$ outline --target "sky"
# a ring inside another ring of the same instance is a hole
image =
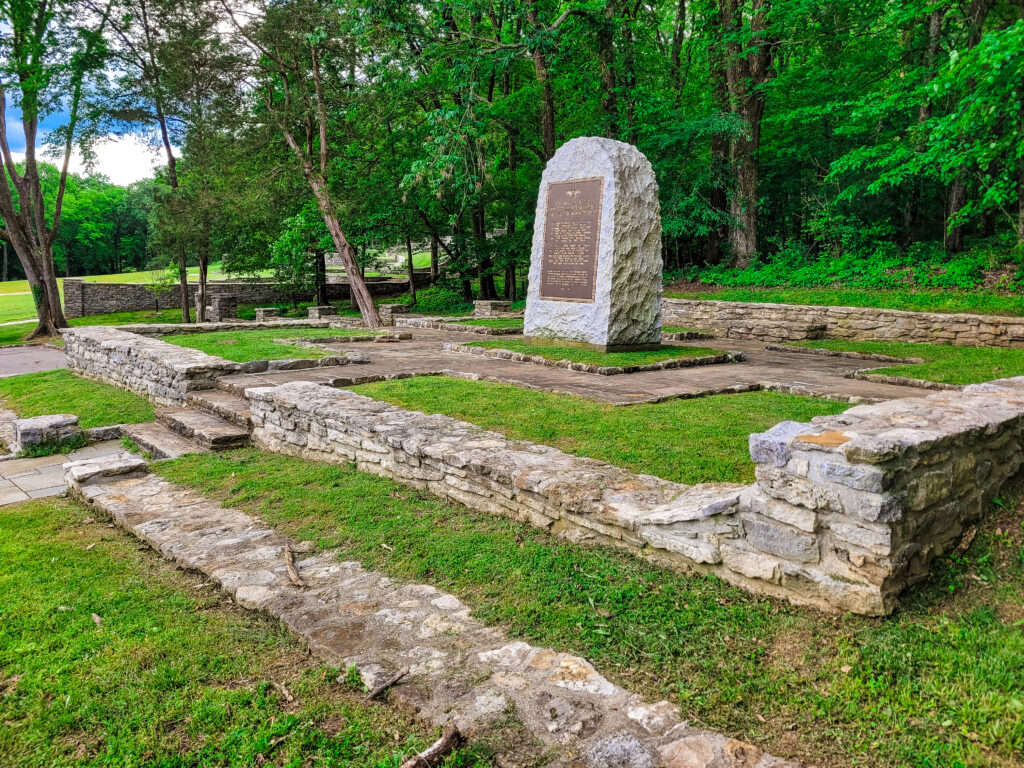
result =
[[[126,136],[120,137],[112,135],[95,147],[96,158],[92,168],[87,168],[80,153],[75,149],[70,164],[70,171],[84,176],[90,172],[105,175],[112,183],[123,186],[153,175],[156,167],[164,163],[162,152],[157,152],[138,136]],[[18,110],[9,105],[5,115],[8,128],[8,139],[11,151],[17,161],[24,158],[25,142]],[[44,134],[61,124],[66,115],[55,114],[47,117],[40,125],[40,133]],[[51,163],[55,162],[54,157],[41,158]],[[42,135],[38,143],[41,150],[43,141]]]

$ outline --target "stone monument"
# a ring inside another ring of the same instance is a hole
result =
[[[657,183],[650,163],[635,146],[610,139],[588,137],[573,139],[559,148],[543,172],[537,204],[523,335],[531,342],[583,346],[604,351],[623,351],[655,347],[661,339],[662,270],[660,213]]]

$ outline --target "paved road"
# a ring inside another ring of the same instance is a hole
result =
[[[61,350],[43,346],[13,346],[11,347],[0,347],[0,378],[27,373],[56,369],[66,367],[65,353]]]
[[[853,370],[882,366],[882,364],[844,358],[769,351],[762,342],[724,339],[694,341],[691,345],[744,352],[745,362],[608,376],[443,351],[441,341],[459,340],[469,342],[491,337],[441,331],[410,329],[414,339],[393,344],[357,343],[326,345],[333,349],[358,351],[371,357],[371,364],[224,377],[224,383],[240,391],[245,386],[275,386],[290,381],[324,381],[347,387],[382,376],[449,371],[551,391],[568,393],[616,404],[643,403],[679,397],[693,397],[723,391],[761,386],[774,389],[789,389],[801,394],[872,400],[894,399],[927,395],[927,390],[845,378]]]

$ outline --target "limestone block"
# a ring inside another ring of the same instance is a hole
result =
[[[747,541],[762,551],[790,560],[802,563],[814,563],[819,561],[820,557],[819,545],[817,537],[790,526],[753,513],[740,513]]]
[[[27,447],[44,443],[52,443],[64,441],[81,433],[77,416],[73,414],[58,414],[41,416],[14,420],[15,439],[13,449],[19,451]]]

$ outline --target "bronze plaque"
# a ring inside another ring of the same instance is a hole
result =
[[[604,177],[602,177],[548,183],[545,214],[545,226],[540,279],[540,299],[592,303],[595,297],[597,260],[600,236]]]

